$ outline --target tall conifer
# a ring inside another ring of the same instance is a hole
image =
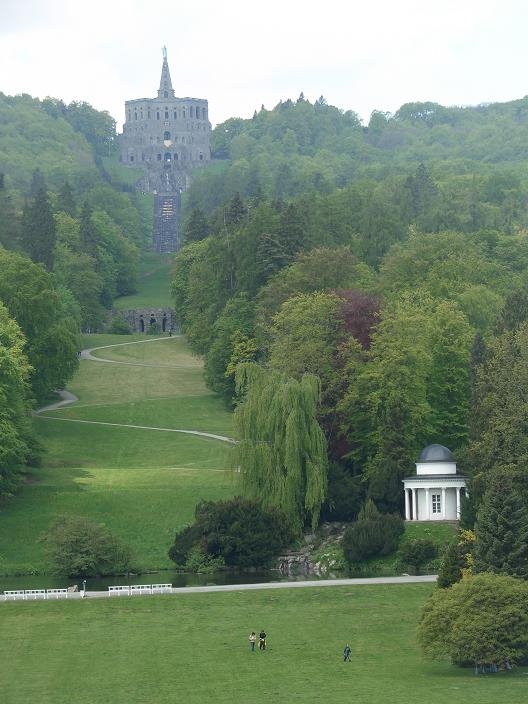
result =
[[[43,264],[48,270],[52,270],[54,259],[54,250],[56,239],[56,229],[50,202],[45,188],[40,188],[32,201],[27,204],[24,211],[22,231],[22,247],[34,262]]]
[[[475,570],[479,572],[485,571],[516,576],[528,579],[528,507],[526,501],[526,491],[523,491],[523,479],[519,471],[511,467],[506,467],[495,470],[477,515],[475,553]]]

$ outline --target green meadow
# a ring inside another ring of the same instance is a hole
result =
[[[172,255],[163,255],[153,252],[144,252],[142,256],[139,273],[138,292],[130,295],[118,298],[114,303],[114,308],[122,310],[140,308],[154,307],[159,308],[172,306],[168,284],[172,261]],[[153,207],[150,203],[150,213]]]
[[[252,701],[312,704],[445,704],[524,704],[528,698],[528,671],[522,667],[510,673],[475,676],[471,669],[461,669],[444,662],[424,662],[416,646],[415,630],[422,606],[433,588],[429,585],[378,585],[346,587],[289,589],[147,597],[119,597],[79,601],[6,603],[0,605],[0,630],[9,637],[0,639],[0,670],[2,674],[2,703],[23,704],[36,700],[40,704],[111,704],[170,703],[202,704],[211,700],[220,704]],[[248,634],[263,627],[268,635],[268,650],[249,653]],[[342,662],[342,650],[347,641],[352,647],[352,662]]]
[[[84,515],[103,522],[118,536],[132,547],[136,564],[143,569],[160,569],[172,567],[166,553],[175,532],[192,520],[197,501],[227,498],[236,492],[235,478],[230,470],[230,444],[217,440],[174,432],[81,423],[77,420],[210,432],[232,436],[232,415],[204,385],[201,360],[191,354],[183,338],[175,337],[153,342],[146,336],[89,335],[84,337],[83,346],[119,345],[141,339],[144,343],[102,349],[93,354],[127,364],[83,360],[69,388],[79,399],[75,404],[36,416],[34,422],[38,437],[45,449],[43,467],[33,471],[16,497],[4,505],[0,514],[0,574],[47,573],[50,569],[40,538],[54,519],[61,514]]]

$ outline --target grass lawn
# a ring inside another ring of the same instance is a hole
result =
[[[0,572],[12,574],[50,573],[50,567],[39,538],[58,515],[65,514],[88,516],[107,525],[115,535],[132,547],[135,566],[146,569],[168,569],[174,566],[167,556],[167,551],[173,540],[176,530],[192,521],[195,505],[200,500],[228,498],[233,494],[233,474],[220,470],[221,459],[215,467],[214,451],[210,446],[210,457],[195,453],[196,466],[191,462],[186,466],[144,467],[139,457],[137,465],[120,468],[116,467],[68,466],[54,469],[46,467],[38,473],[38,482],[27,484],[13,502],[4,506],[1,514],[0,549]]]
[[[168,254],[163,255],[153,252],[145,252],[142,256],[137,293],[118,298],[114,302],[114,308],[122,310],[126,309],[145,308],[150,306],[160,308],[173,306],[170,294],[170,274],[174,255]]]
[[[49,572],[50,568],[40,538],[57,515],[64,514],[84,515],[107,524],[112,531],[131,546],[138,565],[146,570],[172,567],[166,555],[176,530],[192,521],[195,504],[202,499],[212,500],[231,497],[235,491],[235,478],[229,470],[230,445],[219,441],[176,433],[65,422],[49,416],[137,425],[209,431],[222,434],[232,435],[232,416],[203,384],[201,360],[191,354],[183,338],[167,339],[102,350],[97,354],[118,360],[156,366],[133,366],[84,360],[68,388],[81,399],[76,404],[35,417],[36,434],[46,450],[42,469],[34,471],[20,492],[10,501],[3,504],[0,514],[0,574]],[[89,335],[82,345],[92,347],[134,341],[133,336]]]
[[[524,704],[528,698],[528,670],[520,668],[509,674],[475,676],[471,670],[455,668],[446,662],[430,663],[421,659],[415,641],[415,630],[421,607],[431,591],[431,585],[379,585],[375,586],[272,590],[60,602],[0,603],[0,670],[2,674],[2,703],[21,704],[38,700],[39,704],[126,704],[183,702],[187,704],[263,702],[317,704],[445,704]],[[247,639],[250,631],[263,629],[268,633],[268,651],[250,654]],[[342,663],[342,650],[347,640],[352,646],[352,663]]]

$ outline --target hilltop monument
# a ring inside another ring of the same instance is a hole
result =
[[[138,189],[154,195],[154,213],[153,250],[160,252],[177,252],[180,245],[180,225],[181,193],[190,186],[192,171],[210,161],[210,137],[211,125],[208,118],[208,100],[187,97],[181,98],[175,97],[168,64],[166,48],[164,46],[160,85],[155,98],[140,98],[125,102],[125,121],[120,139],[122,163],[130,167],[142,168],[144,174],[135,185]]]

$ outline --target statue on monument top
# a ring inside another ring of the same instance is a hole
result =
[[[166,46],[163,46],[162,49],[162,55],[164,60],[167,60],[167,51]]]

